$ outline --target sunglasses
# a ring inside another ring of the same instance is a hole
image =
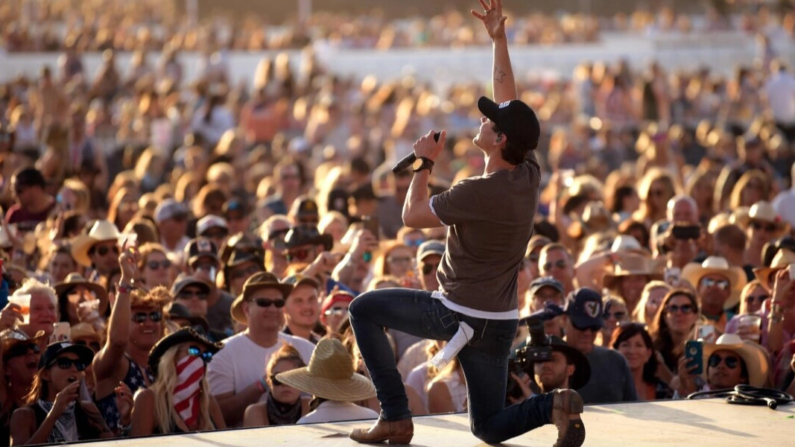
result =
[[[76,370],[80,372],[85,370],[87,365],[83,362],[81,360],[77,360],[64,357],[56,359],[54,363],[62,370],[67,370],[74,366]]]
[[[197,298],[202,301],[207,300],[208,296],[205,292],[193,290],[185,290],[187,291],[182,291],[178,294],[178,298],[183,299],[188,299]]]
[[[151,270],[157,270],[161,268],[166,269],[171,268],[172,264],[170,260],[163,260],[161,261],[150,261],[146,263],[147,267]]]
[[[284,385],[283,383],[278,380],[277,381],[276,374],[274,374],[270,376],[270,380],[272,384],[272,386],[280,386]]]
[[[84,341],[86,340],[77,340],[72,342],[76,345],[85,346],[91,348],[93,351],[98,352],[101,348],[100,343],[95,341],[89,342]]]
[[[333,315],[337,316],[341,316],[348,312],[348,309],[344,308],[331,308],[327,310],[323,313],[327,316]]]
[[[142,312],[134,313],[132,317],[133,322],[138,324],[142,324],[146,322],[147,318],[154,323],[159,323],[162,319],[162,312],[157,311],[149,313]]]
[[[710,278],[704,278],[701,282],[705,287],[709,288],[715,286],[722,290],[726,290],[729,288],[730,284],[728,280],[717,280]]]
[[[28,352],[31,351],[35,354],[40,354],[41,351],[38,345],[34,343],[28,344],[18,344],[13,347],[7,352],[6,356],[8,359],[27,355]]]
[[[257,306],[263,308],[267,308],[273,305],[277,308],[281,308],[285,306],[286,300],[282,299],[272,299],[258,298],[252,300]]]
[[[609,312],[605,312],[603,316],[604,319],[614,318],[618,320],[623,320],[626,316],[626,312],[615,312],[611,313]]]
[[[752,221],[751,226],[756,230],[763,230],[766,232],[771,233],[776,231],[776,227],[774,224],[768,223],[767,224],[757,221]]]
[[[439,264],[428,263],[422,265],[422,272],[424,275],[428,275],[438,270],[438,268]]]
[[[593,326],[579,327],[575,325],[572,322],[572,324],[576,330],[583,332],[589,331],[594,332],[599,332],[602,328],[599,326]]]
[[[233,270],[230,275],[231,279],[234,280],[250,277],[256,273],[263,271],[262,269],[255,265],[249,267],[244,269]]]
[[[694,310],[692,305],[688,304],[680,306],[676,305],[670,305],[666,307],[666,312],[670,314],[675,313],[691,314]]]
[[[754,302],[755,301],[759,303],[763,303],[766,300],[770,298],[770,295],[764,294],[762,295],[756,296],[750,295],[745,298],[745,302],[749,304]]]
[[[404,239],[404,244],[409,247],[418,247],[423,243],[426,241],[423,239],[418,239],[414,240],[408,239]]]
[[[286,258],[289,261],[306,259],[309,255],[309,250],[307,249],[299,249],[297,250],[292,250],[287,253]]]
[[[554,263],[555,264],[549,262],[544,264],[543,267],[544,271],[551,271],[553,267],[553,266],[558,269],[564,269],[568,266],[565,260],[559,260]]]
[[[188,355],[194,357],[198,357],[202,359],[205,363],[209,363],[213,357],[213,353],[208,351],[202,352],[200,348],[191,345],[188,349]]]
[[[101,256],[105,256],[112,251],[115,255],[119,255],[119,248],[116,246],[109,247],[106,245],[96,247],[92,247],[89,251],[89,255],[93,255],[95,253]]]
[[[735,369],[739,363],[739,358],[731,356],[726,357],[722,357],[718,355],[714,354],[709,357],[708,363],[710,367],[715,368],[719,366],[723,362],[727,368],[731,369]]]

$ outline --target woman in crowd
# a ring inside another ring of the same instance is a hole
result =
[[[17,445],[72,442],[102,438],[113,438],[113,432],[108,428],[98,410],[87,393],[79,388],[85,387],[85,369],[93,360],[93,353],[89,348],[65,342],[50,344],[41,357],[38,371],[34,379],[31,391],[27,399],[27,406],[17,409],[11,419],[11,445]]]
[[[59,312],[61,317],[60,321],[67,322],[72,326],[82,322],[95,323],[99,318],[104,318],[109,307],[107,290],[98,284],[87,281],[80,275],[76,273],[70,273],[63,282],[55,285],[55,290],[58,297]]]
[[[604,326],[601,331],[602,341],[602,346],[610,346],[614,331],[620,324],[631,321],[630,319],[625,302],[622,298],[616,296],[610,295],[603,300],[604,310],[603,316],[604,320]]]
[[[672,371],[677,371],[679,359],[684,355],[684,345],[687,340],[693,339],[696,324],[699,318],[699,309],[697,297],[693,292],[685,289],[673,289],[666,294],[650,329],[650,333],[654,342],[654,349],[660,352],[666,366]]]
[[[41,348],[46,342],[43,335],[30,339],[23,332],[16,330],[7,330],[0,333],[0,338],[2,345],[2,378],[0,378],[0,421],[2,425],[0,429],[0,439],[7,443],[9,438],[9,425],[12,414],[16,409],[26,405],[26,398],[30,392],[33,381],[37,371],[41,353]]]
[[[640,181],[638,193],[641,199],[640,209],[635,213],[634,218],[644,222],[649,226],[658,220],[665,219],[667,202],[676,194],[674,179],[668,172],[657,168],[653,168],[646,173]]]
[[[165,248],[161,245],[156,243],[148,243],[140,246],[139,255],[138,269],[141,274],[140,278],[147,287],[152,288],[160,286],[169,288],[173,282],[172,267],[172,263],[167,257]]]
[[[167,290],[160,286],[148,292],[134,290],[133,279],[138,277],[138,267],[139,256],[135,248],[126,248],[121,254],[119,258],[122,273],[108,326],[108,335],[104,346],[94,359],[93,368],[97,383],[95,393],[99,409],[112,430],[119,431],[130,423],[129,419],[123,420],[116,403],[117,394],[120,383],[126,384],[133,393],[152,384],[154,380],[152,373],[147,367],[150,351],[164,333],[163,310],[165,303],[172,299]]]
[[[761,311],[765,301],[771,297],[770,292],[763,286],[759,280],[753,280],[744,287],[741,293],[739,314],[734,316],[726,325],[725,333],[738,333],[740,319],[745,315],[754,315]]]
[[[53,245],[48,257],[47,266],[47,271],[49,274],[49,279],[52,284],[62,283],[70,273],[78,271],[79,266],[72,256],[71,251],[71,246],[67,244]]]
[[[330,333],[340,333],[340,329],[343,323],[348,320],[348,308],[350,303],[355,297],[350,293],[343,291],[333,290],[329,296],[324,300],[321,307],[320,320],[328,329]]]
[[[399,278],[403,278],[412,275],[417,275],[414,271],[414,258],[411,248],[400,242],[389,243],[376,259],[374,269],[377,275],[390,275]]]
[[[651,281],[644,287],[639,304],[632,313],[632,320],[646,325],[651,326],[656,316],[665,296],[673,288],[668,284],[661,281]]]
[[[244,427],[252,427],[282,425],[291,425],[296,423],[304,416],[309,413],[310,398],[302,396],[300,391],[293,387],[285,384],[276,379],[277,374],[305,367],[306,366],[297,350],[289,344],[283,344],[281,348],[272,356],[266,368],[266,381],[269,391],[266,401],[251,405],[245,410]]]
[[[659,399],[666,399],[671,397],[673,393],[666,382],[658,378],[659,363],[653,347],[653,343],[650,335],[641,323],[623,323],[614,331],[610,346],[621,353],[626,359],[633,376],[636,390],[639,400],[645,401]]]
[[[222,429],[226,427],[220,408],[210,392],[206,376],[206,365],[212,360],[212,356],[222,348],[220,344],[211,342],[201,333],[192,328],[183,328],[160,340],[153,348],[148,359],[148,365],[154,377],[154,382],[146,389],[142,390],[136,394],[132,414],[131,436],[136,437],[157,434],[184,433]]]
[[[440,371],[436,375],[427,386],[427,392],[428,410],[430,414],[447,413],[453,412],[458,413],[466,411],[467,407],[467,390],[462,368],[457,358]]]
[[[107,219],[115,224],[117,228],[122,229],[134,218],[139,209],[138,201],[139,197],[138,191],[126,188],[123,188],[115,194],[110,204],[107,216]]]

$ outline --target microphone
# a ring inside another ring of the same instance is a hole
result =
[[[412,152],[401,160],[392,168],[392,172],[396,174],[406,169],[412,165],[417,159],[416,155]],[[440,135],[440,131],[433,134],[434,141],[438,142]]]

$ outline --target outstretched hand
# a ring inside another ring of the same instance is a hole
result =
[[[502,0],[488,0],[488,4],[486,0],[478,0],[485,11],[481,13],[471,9],[472,15],[482,21],[489,35],[493,39],[499,38],[505,36],[505,24],[507,17],[502,15]]]

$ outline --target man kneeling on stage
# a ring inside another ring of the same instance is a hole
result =
[[[517,274],[531,235],[539,195],[540,169],[532,150],[538,146],[540,127],[534,112],[518,99],[507,46],[501,0],[480,0],[485,10],[482,14],[472,11],[483,23],[493,40],[494,60],[493,80],[495,102],[483,97],[477,105],[484,116],[474,143],[485,153],[484,175],[467,179],[429,200],[428,183],[433,163],[444,147],[446,135],[444,131],[436,143],[432,131],[414,143],[414,153],[418,159],[414,166],[415,172],[402,213],[405,226],[416,228],[449,227],[446,249],[437,273],[440,290],[435,292],[406,289],[387,289],[360,294],[350,305],[351,322],[359,347],[376,388],[381,408],[380,419],[368,430],[355,430],[349,435],[353,440],[366,443],[389,442],[395,444],[409,444],[413,435],[413,426],[405,392],[384,328],[391,328],[425,338],[450,341],[436,364],[442,364],[457,354],[466,378],[471,429],[474,435],[488,443],[498,443],[553,422],[559,429],[558,446],[580,446],[586,433],[580,415],[583,410],[582,398],[573,390],[559,390],[536,396],[504,408],[508,375],[508,358],[518,323]]]

